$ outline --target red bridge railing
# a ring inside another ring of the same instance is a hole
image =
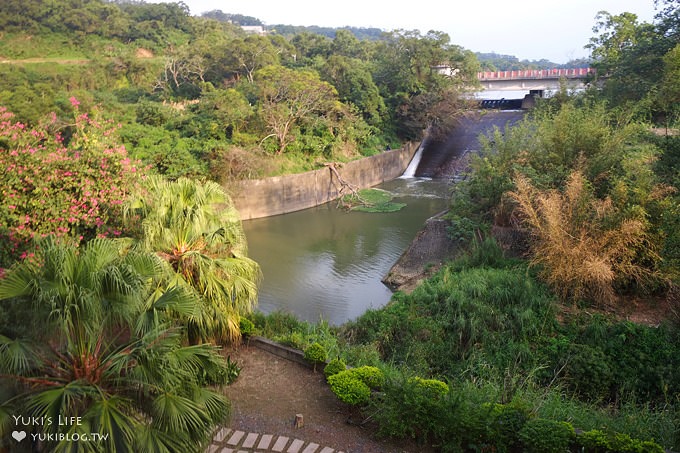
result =
[[[590,74],[595,74],[595,68],[569,68],[567,69],[530,70],[499,71],[495,72],[478,72],[477,77],[479,81],[492,80],[534,79],[545,79],[568,78],[584,78]]]

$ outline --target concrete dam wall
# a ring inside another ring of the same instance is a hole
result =
[[[323,204],[338,198],[342,184],[329,167],[304,173],[253,180],[242,181],[230,189],[231,196],[242,220],[271,216],[300,210]],[[338,173],[343,180],[357,188],[367,188],[401,176],[418,148],[417,144],[408,143],[402,149],[386,151],[377,155],[349,162],[337,167]]]

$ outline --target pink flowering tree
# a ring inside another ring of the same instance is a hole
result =
[[[0,212],[0,269],[17,259],[26,257],[32,239],[51,235],[73,238],[78,243],[94,237],[116,236],[121,234],[121,206],[138,177],[137,168],[128,156],[125,148],[116,142],[115,127],[98,119],[97,115],[80,112],[78,99],[71,98],[74,115],[72,124],[61,123],[54,114],[32,127],[13,121],[13,114],[0,106]]]

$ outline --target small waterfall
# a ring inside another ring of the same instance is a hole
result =
[[[400,178],[411,178],[415,177],[415,173],[421,160],[422,156],[425,146],[425,140],[423,140],[408,166]]]

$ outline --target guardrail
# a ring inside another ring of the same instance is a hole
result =
[[[477,79],[481,81],[496,80],[538,79],[580,78],[584,78],[591,74],[595,73],[595,68],[568,68],[566,69],[554,69],[532,70],[523,70],[487,72],[477,72]]]

